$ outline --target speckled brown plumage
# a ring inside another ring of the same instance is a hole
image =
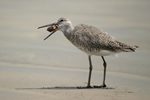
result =
[[[113,37],[108,34],[108,33],[97,28],[96,27],[83,24],[78,24],[80,25],[76,25],[73,30],[71,34],[66,34],[65,36],[78,48],[83,51],[87,53],[90,52],[100,52],[100,50],[108,50],[112,52],[134,52],[137,47],[138,46],[131,46],[124,43],[122,43],[118,41]]]

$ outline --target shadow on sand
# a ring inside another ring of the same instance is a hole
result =
[[[64,87],[58,86],[56,87],[49,87],[35,88],[16,88],[16,90],[26,90],[39,89],[44,89],[57,90],[66,90],[79,89],[116,89],[112,87],[96,88],[92,87],[93,88],[81,87],[70,86]]]

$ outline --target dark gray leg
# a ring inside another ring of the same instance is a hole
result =
[[[103,84],[99,86],[94,86],[94,88],[99,88],[106,87],[105,83],[106,73],[106,68],[107,64],[103,56],[102,57],[104,69],[103,82]]]
[[[90,84],[92,71],[92,67],[91,56],[88,56],[89,60],[89,75],[87,87],[90,88],[92,86]]]
[[[88,56],[89,62],[89,72],[88,83],[86,87],[77,87],[78,89],[91,88],[92,88],[90,84],[92,71],[92,67],[91,56]]]
[[[104,83],[100,86],[102,87],[106,87],[105,83],[106,73],[106,68],[107,64],[103,56],[102,57],[104,69],[103,82]]]

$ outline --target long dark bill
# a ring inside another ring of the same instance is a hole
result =
[[[38,29],[51,26],[54,25],[56,25],[56,23],[51,23],[53,24],[50,24],[38,27]]]
[[[51,26],[54,25],[56,25],[56,23],[52,23],[52,24],[45,25],[40,27],[38,27],[38,29]],[[45,40],[49,37],[54,33],[58,30],[57,29],[55,30],[44,39]]]
[[[49,37],[54,33],[58,30],[56,30],[54,31],[50,34],[43,40],[45,40]]]

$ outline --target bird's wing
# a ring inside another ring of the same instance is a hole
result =
[[[134,46],[128,45],[124,43],[118,41],[113,37],[106,32],[99,29],[93,26],[91,26],[83,24],[80,24],[76,26],[74,30],[75,31],[77,32],[74,32],[75,34],[78,38],[76,38],[78,42],[78,44],[84,44],[84,48],[85,47],[90,50],[92,48],[94,48],[96,50],[107,50],[117,52],[134,52],[137,47],[138,49],[138,46]]]
[[[115,38],[109,35],[108,33],[97,28],[96,27],[83,24],[80,24],[76,26],[74,30],[76,32],[74,32],[77,37],[78,37],[77,39],[78,43],[83,44],[86,46],[84,47],[90,48],[94,48],[98,50],[102,49],[105,50],[109,50],[113,51],[115,47],[116,48],[117,48],[120,46],[116,44],[116,42]]]

